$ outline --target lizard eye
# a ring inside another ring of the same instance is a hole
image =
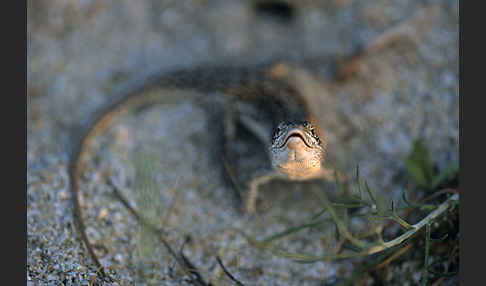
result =
[[[313,132],[314,131],[314,127],[310,122],[306,121],[303,123],[303,125],[304,127],[309,130]]]
[[[313,137],[319,141],[319,137],[317,135],[315,131],[315,126],[311,123],[306,121],[304,124],[304,127],[309,130]]]

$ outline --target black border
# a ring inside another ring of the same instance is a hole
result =
[[[19,271],[19,283],[13,283],[20,285],[23,280],[27,285],[27,177],[27,87],[27,1],[13,1],[17,6],[20,16],[19,18],[9,17],[16,19],[18,23],[13,23],[5,26],[8,30],[12,29],[17,30],[9,35],[19,35],[15,38],[19,38],[20,42],[24,44],[23,47],[14,48],[4,56],[9,57],[11,51],[13,54],[18,53],[21,60],[13,63],[12,67],[18,72],[21,83],[19,83],[23,89],[23,97],[20,93],[4,93],[4,99],[8,97],[20,102],[15,104],[23,105],[23,120],[16,121],[12,119],[8,122],[24,126],[23,133],[21,126],[16,126],[9,130],[15,130],[15,134],[4,133],[4,138],[23,138],[23,142],[24,160],[17,159],[4,161],[8,167],[12,163],[19,164],[18,168],[24,171],[23,175],[22,173],[24,190],[5,189],[5,202],[9,201],[9,196],[13,193],[14,196],[19,196],[18,200],[20,200],[23,208],[15,204],[9,204],[8,213],[10,214],[7,218],[14,217],[13,221],[4,233],[5,236],[9,236],[11,241],[6,245],[15,245],[19,244],[19,249],[25,249],[19,253],[16,248],[9,247],[9,251],[14,253],[5,255],[8,260],[13,259],[20,260],[18,264],[24,264],[24,271],[22,271],[20,265],[10,271],[4,269],[4,273],[12,273]],[[13,224],[15,232],[19,232],[19,237],[7,235]],[[15,147],[21,149],[22,145],[14,141]],[[18,263],[5,263],[12,268]],[[11,37],[5,37],[4,41],[9,39]],[[23,239],[19,238],[23,235]],[[10,9],[5,10],[10,12]]]
[[[484,58],[480,53],[485,51],[486,45],[482,44],[483,32],[481,31],[484,26],[479,20],[484,18],[484,11],[478,4],[475,10],[472,4],[481,3],[474,1],[459,1],[459,88],[460,110],[460,179],[459,183],[460,197],[460,279],[461,285],[483,285],[484,261],[482,261],[485,240],[482,234],[485,227],[484,215],[482,211],[484,207],[484,183],[480,180],[485,177],[484,168],[486,140],[484,139],[485,121],[479,115],[484,114],[485,104],[473,102],[484,97],[485,84],[484,67],[480,66]],[[466,48],[464,40],[464,34],[465,26],[469,27],[470,43]],[[470,7],[466,13],[464,2]],[[465,66],[469,67],[469,71],[465,72]],[[465,139],[467,133],[470,139]]]

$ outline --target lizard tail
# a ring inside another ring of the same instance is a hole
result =
[[[72,197],[74,220],[83,241],[92,259],[98,268],[100,273],[105,277],[105,272],[87,237],[79,199],[81,178],[90,154],[89,149],[94,138],[103,133],[111,127],[122,117],[154,104],[162,104],[167,105],[178,104],[184,101],[191,100],[195,101],[204,98],[204,94],[226,89],[232,85],[251,82],[260,79],[265,72],[267,64],[262,64],[253,68],[243,67],[235,67],[203,66],[188,70],[181,70],[167,74],[161,78],[153,78],[144,84],[123,96],[117,101],[101,112],[91,124],[87,124],[87,128],[82,134],[80,139],[75,146],[71,154],[69,167],[70,185]]]
[[[70,187],[72,195],[72,203],[74,220],[89,255],[99,270],[102,276],[107,277],[103,267],[95,253],[92,245],[87,236],[79,199],[81,178],[90,154],[89,149],[94,138],[103,133],[111,127],[120,119],[125,116],[143,108],[157,104],[177,104],[190,99],[194,100],[198,98],[200,94],[195,91],[169,88],[164,88],[156,86],[136,91],[125,96],[120,100],[106,109],[90,124],[79,142],[75,148],[70,161],[69,171],[70,181]]]

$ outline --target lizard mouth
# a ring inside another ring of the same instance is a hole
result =
[[[290,138],[300,138],[300,139],[307,147],[312,148],[312,147],[306,139],[306,137],[303,132],[298,129],[295,129],[288,133],[281,147],[286,146]]]

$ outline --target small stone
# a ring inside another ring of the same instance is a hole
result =
[[[98,216],[98,219],[101,220],[107,217],[109,212],[107,208],[103,208],[100,212]]]
[[[116,263],[123,263],[123,256],[120,254],[116,254],[113,259]]]
[[[65,191],[59,191],[57,195],[59,200],[65,200],[69,198],[69,196],[67,192]]]
[[[85,271],[85,267],[81,266],[83,265],[78,265],[76,268],[76,270],[80,272]]]

